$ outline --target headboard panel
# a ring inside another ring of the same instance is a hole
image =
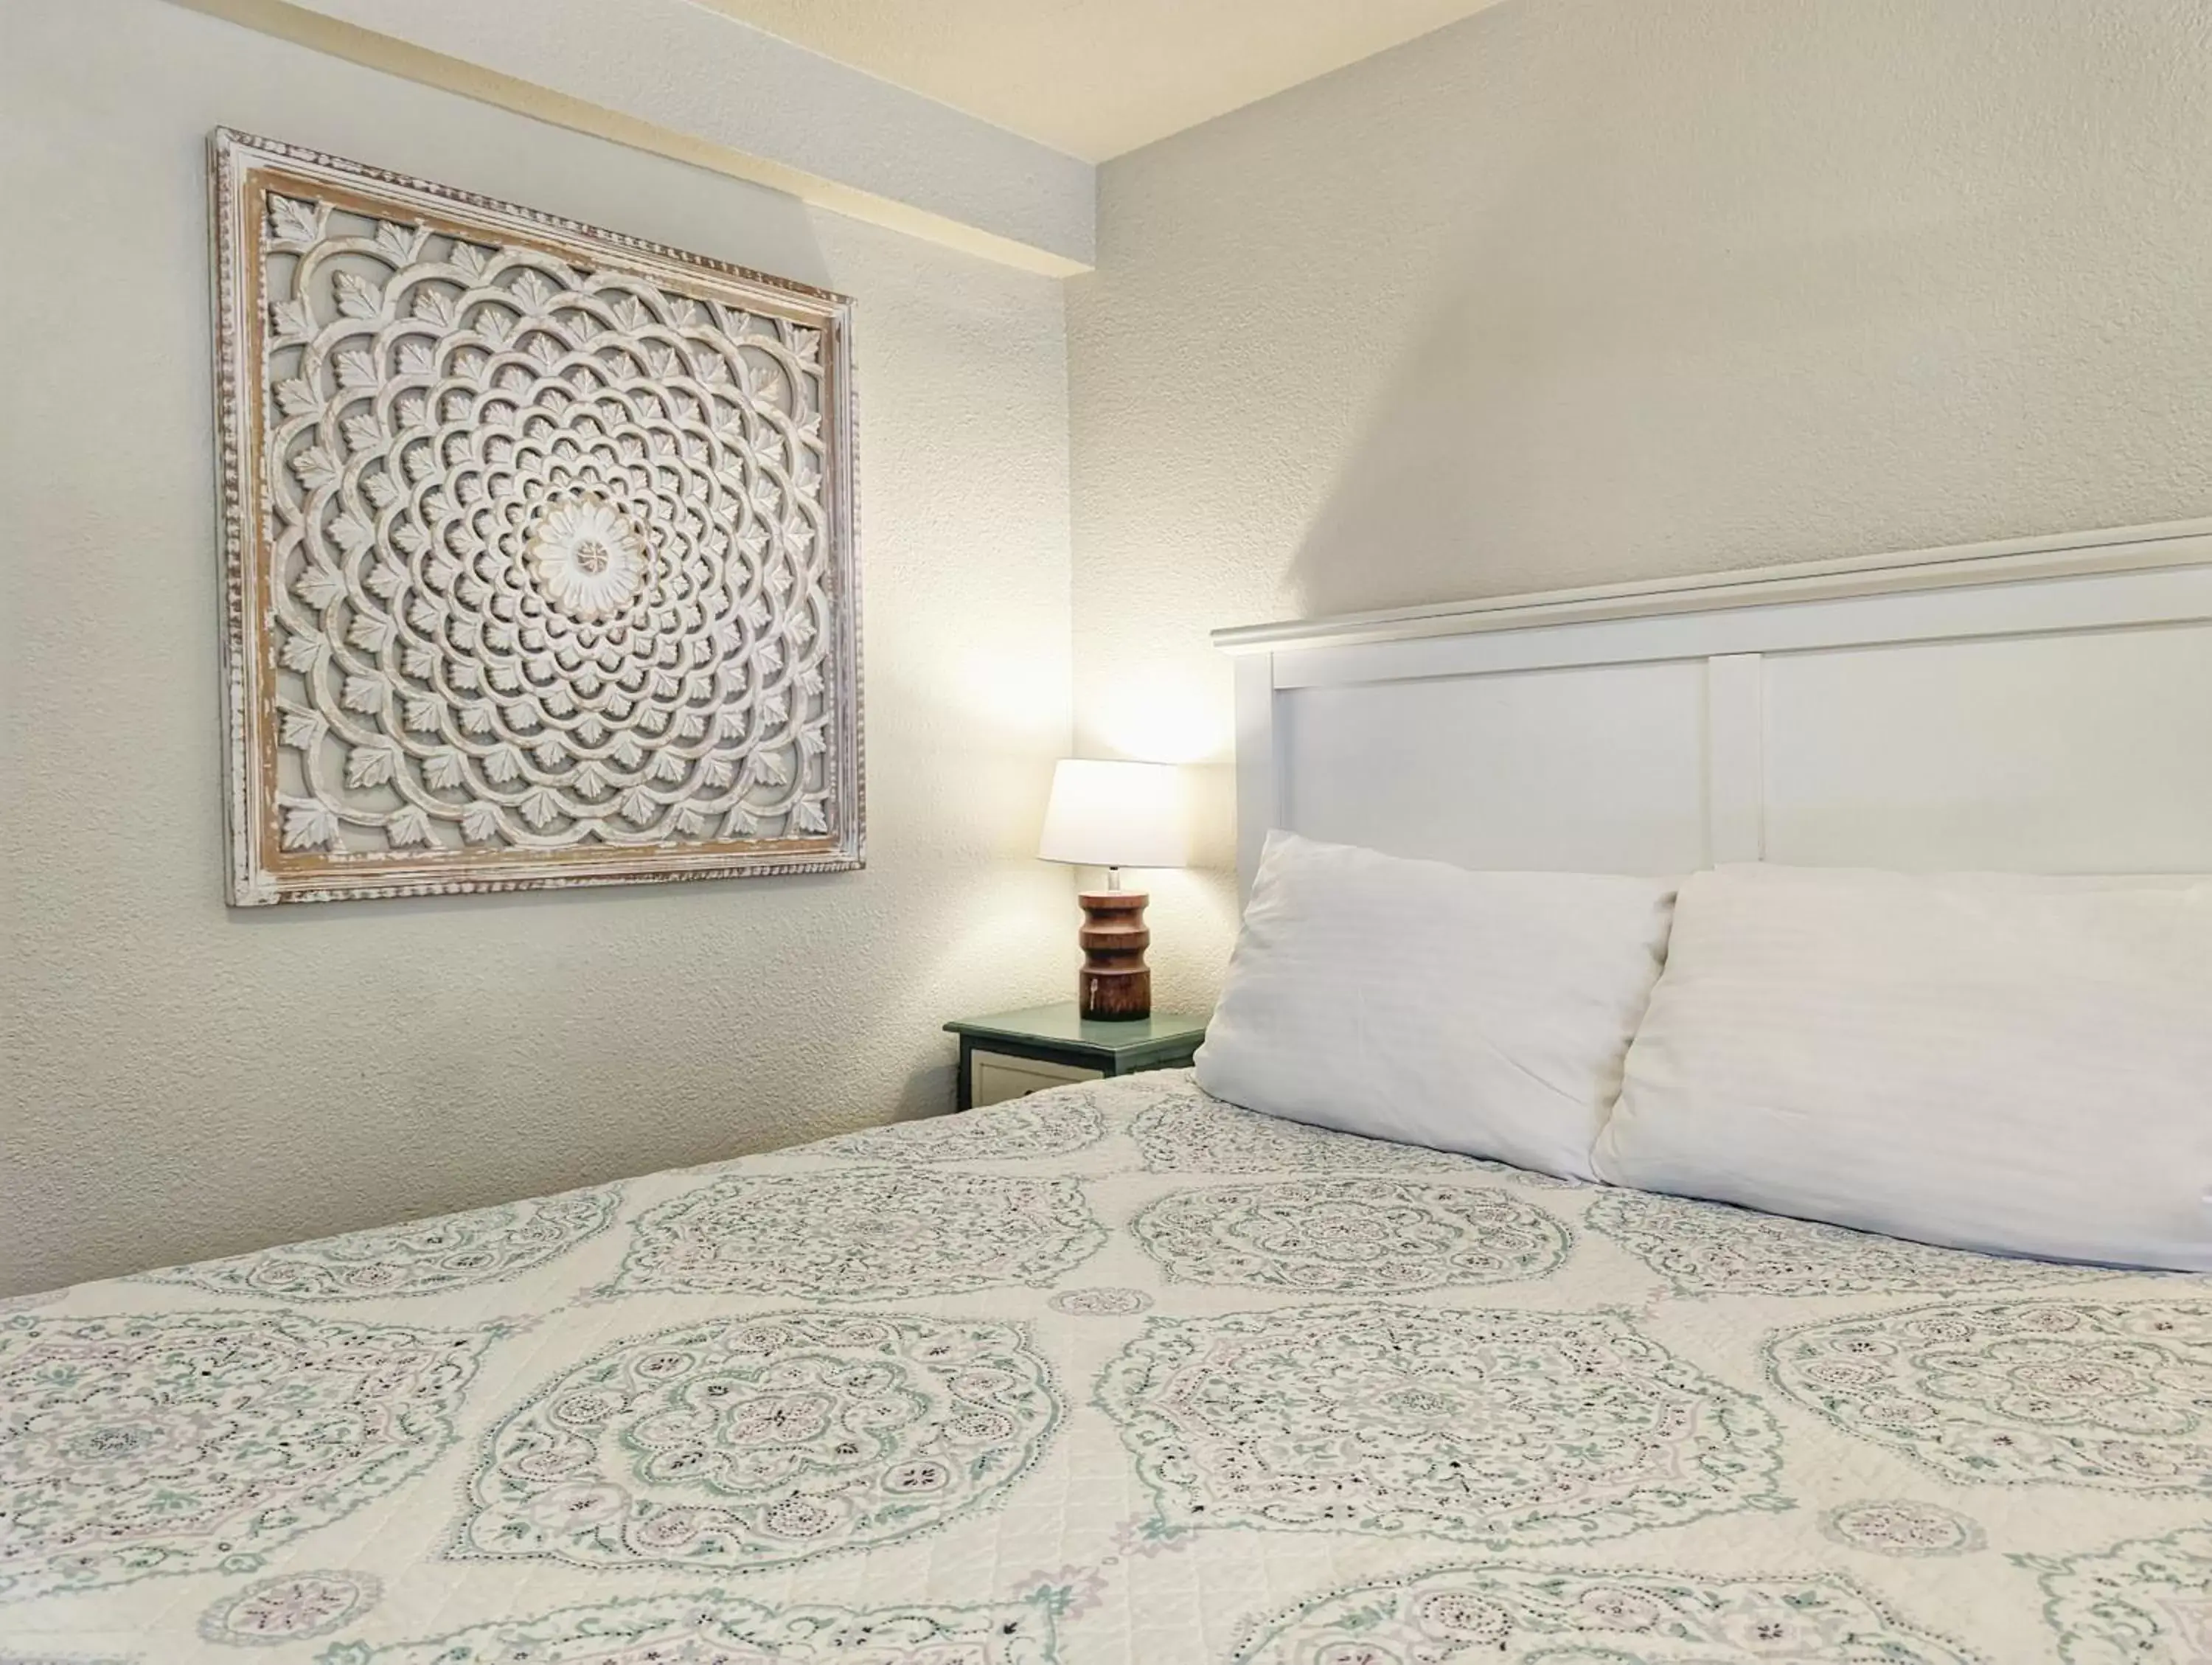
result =
[[[1723,860],[2063,872],[2212,872],[2212,520],[1797,568],[1223,631],[1214,640],[1237,656],[1239,857],[1246,887],[1267,827],[1486,867],[1677,872]]]

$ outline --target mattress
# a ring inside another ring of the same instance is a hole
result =
[[[261,1657],[325,1665],[1708,1665],[1748,1659],[1841,1665],[2201,1665],[2212,1656],[2212,1280],[1980,1257],[1711,1206],[1565,1182],[1254,1115],[1162,1072],[701,1169],[36,1297],[0,1313],[0,1659],[172,1664]]]

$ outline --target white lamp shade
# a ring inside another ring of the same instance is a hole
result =
[[[1040,859],[1070,864],[1111,867],[1171,867],[1185,866],[1188,859],[1188,816],[1182,770],[1170,764],[1066,758],[1057,763],[1039,849]]]

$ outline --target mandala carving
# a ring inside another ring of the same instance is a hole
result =
[[[1052,1615],[1042,1603],[1015,1602],[979,1606],[917,1606],[858,1610],[842,1607],[766,1605],[714,1591],[691,1595],[658,1595],[562,1608],[540,1616],[498,1620],[434,1638],[374,1648],[356,1644],[327,1650],[318,1665],[486,1665],[511,1661],[534,1665],[1056,1665]]]
[[[219,131],[213,144],[217,195],[218,361],[230,616],[227,675],[234,743],[232,901],[240,903],[854,867],[862,853],[848,302],[801,285],[276,143]]]
[[[2014,1558],[2042,1572],[2046,1619],[2057,1635],[2063,1665],[2200,1665],[2212,1658],[2212,1527],[2183,1529],[2160,1537],[2120,1543],[2108,1551],[2061,1559]]]
[[[1086,1094],[1048,1092],[974,1110],[867,1129],[810,1146],[810,1152],[857,1162],[929,1164],[974,1161],[1032,1160],[1068,1154],[1097,1142],[1104,1136],[1105,1126],[1097,1107]]]
[[[1373,1176],[1214,1188],[1172,1194],[1138,1213],[1130,1228],[1142,1249],[1175,1280],[1332,1294],[1378,1294],[1544,1276],[1560,1264],[1568,1246],[1567,1232],[1549,1216],[1500,1190],[1431,1181]]]
[[[1968,1517],[1930,1504],[1910,1499],[1886,1499],[1847,1504],[1825,1511],[1820,1518],[1820,1531],[1833,1541],[1869,1553],[1899,1557],[1940,1556],[1969,1553],[1986,1547],[1982,1528]]]
[[[1905,1454],[1953,1482],[2063,1483],[2132,1492],[2212,1492],[2212,1302],[2108,1304],[2055,1301],[1946,1303],[1907,1311],[1802,1327],[1777,1334],[1765,1346],[1770,1373],[1779,1388],[1848,1433]]]
[[[631,1249],[610,1293],[666,1291],[865,1300],[955,1293],[1017,1284],[1048,1285],[1095,1252],[1106,1240],[1076,1181],[882,1169],[790,1175],[732,1174],[662,1205],[637,1219]]]
[[[544,1266],[609,1227],[621,1202],[621,1188],[609,1187],[452,1215],[147,1274],[148,1281],[186,1284],[221,1292],[310,1302],[428,1295],[498,1281]]]
[[[1060,1414],[1046,1364],[1019,1325],[818,1312],[700,1323],[630,1339],[568,1371],[506,1419],[489,1435],[457,1545],[465,1554],[547,1558],[597,1567],[661,1563],[727,1571],[783,1565],[908,1538],[997,1498],[1024,1473],[1050,1438]]]
[[[1607,1188],[1594,1197],[1585,1218],[1589,1228],[1619,1243],[1683,1295],[1734,1294],[1791,1296],[1942,1291],[1977,1287],[2054,1284],[2112,1275],[2096,1268],[1979,1255],[1881,1237],[1837,1226],[1639,1191]]]
[[[1544,1662],[1544,1665],[1715,1665],[1719,1660],[1776,1660],[1801,1665],[1981,1665],[1979,1656],[1895,1618],[1840,1577],[1728,1579],[1638,1571],[1582,1572],[1504,1565],[1468,1565],[1344,1590],[1292,1610],[1267,1623],[1234,1665],[1460,1665],[1462,1662]]]
[[[367,1613],[381,1596],[380,1581],[362,1572],[314,1571],[284,1575],[261,1581],[218,1601],[202,1616],[198,1629],[204,1640],[242,1646],[275,1645],[326,1635],[349,1626]]]
[[[1563,1188],[1570,1182],[1530,1173],[1498,1163],[1326,1129],[1245,1109],[1187,1085],[1166,1094],[1136,1115],[1130,1127],[1147,1170],[1162,1173],[1251,1174],[1360,1171],[1492,1173],[1545,1188]]]
[[[507,1332],[495,1325],[462,1334],[343,1322],[278,1311],[0,1321],[0,1596],[36,1595],[121,1583],[156,1573],[256,1571],[271,1549],[344,1516],[423,1470],[454,1437],[454,1417],[485,1346]]]
[[[1166,1528],[1231,1526],[1436,1536],[1521,1546],[1583,1542],[1747,1508],[1783,1507],[1771,1484],[1780,1465],[1774,1421],[1754,1401],[1703,1376],[1610,1315],[1328,1304],[1188,1320],[1156,1319],[1102,1374],[1097,1401],[1121,1429]]]

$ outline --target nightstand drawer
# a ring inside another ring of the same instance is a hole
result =
[[[979,1048],[970,1054],[970,1091],[975,1108],[999,1103],[1067,1083],[1101,1079],[1104,1073],[1099,1069],[988,1052]]]
[[[1205,1018],[1159,1013],[1146,1019],[1097,1020],[1083,1018],[1075,1002],[1064,1003],[947,1023],[945,1029],[960,1038],[955,1102],[959,1110],[1013,1098],[1063,1084],[1123,1077],[1140,1071],[1188,1066],[1205,1036]]]

